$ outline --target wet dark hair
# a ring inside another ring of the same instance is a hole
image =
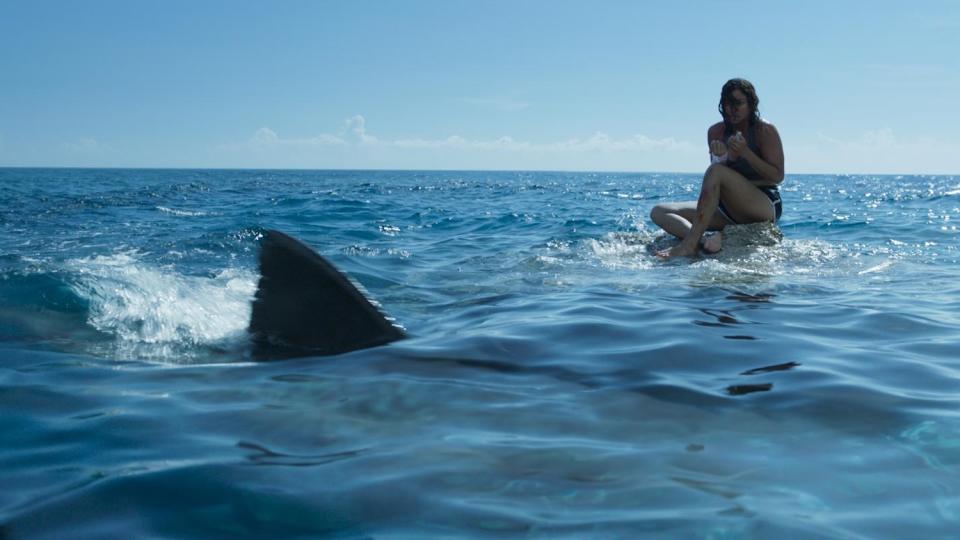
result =
[[[733,101],[733,92],[738,89],[745,95],[751,112],[749,119],[749,124],[752,125],[760,122],[760,116],[758,107],[759,101],[756,91],[752,83],[745,79],[739,78],[735,78],[727,81],[722,88],[720,101],[718,105],[718,110],[726,122],[726,117],[723,108],[724,103]]]

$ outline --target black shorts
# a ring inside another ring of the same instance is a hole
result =
[[[774,187],[757,187],[770,199],[775,215],[774,223],[780,219],[782,212],[782,202],[778,187]],[[739,224],[736,220],[732,218],[721,200],[718,204],[717,209],[724,218],[732,224]]]

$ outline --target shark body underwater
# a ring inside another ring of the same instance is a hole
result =
[[[259,258],[260,277],[253,303],[249,331],[255,356],[261,359],[301,356],[328,356],[383,345],[405,338],[406,332],[376,306],[352,280],[319,254],[295,238],[275,230],[267,230],[261,242]]]

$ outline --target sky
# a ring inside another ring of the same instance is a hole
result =
[[[0,166],[218,168],[533,170],[574,171],[697,172],[708,166],[706,129],[721,118],[717,110],[721,85],[730,77],[748,78],[758,89],[761,116],[776,125],[784,144],[787,174],[960,174],[960,3],[956,0],[871,1],[755,1],[375,0],[256,1],[182,0],[0,0]]]

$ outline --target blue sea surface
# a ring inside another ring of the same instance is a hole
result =
[[[783,185],[782,241],[739,241],[733,231],[721,255],[663,262],[651,253],[672,243],[646,217],[657,202],[697,199],[698,174],[355,171],[0,169],[0,538],[571,538],[839,538],[958,538],[960,516],[960,176],[788,175]],[[337,356],[253,362],[246,330],[256,287],[258,242],[266,229],[279,229],[306,242],[352,276],[411,334],[408,340]]]

